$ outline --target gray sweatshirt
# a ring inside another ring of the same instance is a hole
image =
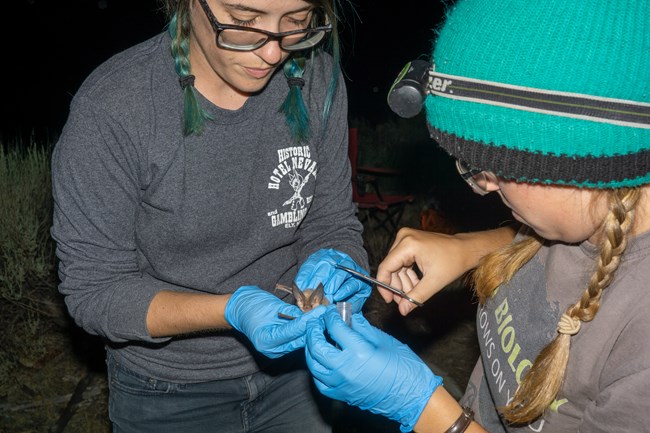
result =
[[[245,338],[234,331],[221,331],[174,338],[151,338],[146,327],[146,314],[152,298],[162,290],[219,294],[232,293],[242,285],[255,285],[271,291],[278,281],[289,285],[302,261],[321,248],[335,248],[348,254],[367,269],[367,257],[362,245],[360,224],[351,201],[350,169],[347,154],[347,103],[344,83],[341,77],[325,132],[321,135],[323,105],[332,70],[332,58],[324,53],[308,63],[302,92],[312,121],[313,139],[297,145],[292,139],[279,108],[289,89],[281,70],[262,92],[249,98],[242,108],[234,111],[221,109],[200,96],[200,102],[213,116],[200,136],[182,136],[183,96],[169,50],[170,38],[164,33],[110,58],[87,78],[72,101],[71,112],[52,157],[54,221],[51,233],[56,242],[59,262],[60,290],[76,323],[91,334],[102,336],[118,361],[137,372],[164,380],[193,382],[238,377],[259,370],[256,357]]]
[[[650,231],[630,239],[610,286],[604,289],[598,312],[592,321],[582,323],[579,333],[572,337],[568,365],[562,388],[555,400],[540,419],[526,426],[512,426],[502,422],[497,410],[511,400],[522,378],[529,370],[539,351],[554,338],[560,317],[583,293],[594,270],[598,255],[598,249],[587,241],[574,245],[550,243],[516,273],[508,284],[503,285],[477,312],[478,338],[481,356],[471,377],[462,403],[473,407],[478,421],[491,433],[507,432],[512,433],[536,432],[553,433],[633,433],[650,432],[648,409],[650,402],[650,298],[647,291],[650,278]]]

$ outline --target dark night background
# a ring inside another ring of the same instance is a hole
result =
[[[70,100],[85,77],[98,65],[112,55],[163,30],[165,20],[156,0],[11,0],[3,5],[5,18],[2,28],[4,77],[1,95],[0,138],[5,143],[17,136],[56,137],[67,117]],[[386,105],[386,94],[395,77],[406,62],[428,53],[434,33],[433,29],[442,15],[442,1],[405,0],[381,4],[371,0],[355,0],[354,11],[348,6],[344,9],[345,19],[342,33],[343,53],[342,64],[347,80],[351,118],[363,118],[373,122],[389,119],[395,116]]]
[[[421,211],[437,209],[440,204],[442,225],[435,228],[468,231],[495,226],[504,220],[503,207],[497,194],[477,196],[458,175],[451,159],[428,138],[424,122],[417,118],[401,122],[386,104],[387,93],[395,78],[407,62],[420,57],[428,58],[436,27],[444,14],[444,5],[455,0],[403,0],[396,2],[381,2],[377,0],[349,0],[353,3],[345,8],[342,26],[342,66],[349,96],[349,119],[365,125],[372,147],[378,141],[391,147],[381,155],[380,164],[388,160],[391,167],[401,169],[400,175],[391,178],[395,185],[417,198],[407,209],[402,222],[415,228],[420,222]],[[32,144],[54,144],[68,116],[70,102],[84,79],[99,65],[113,55],[164,30],[165,22],[157,0],[8,0],[3,2],[0,38],[3,43],[3,79],[0,83],[0,146]],[[17,377],[17,402],[36,400],[35,410],[15,411],[0,415],[0,431],[6,431],[1,424],[17,416],[26,425],[57,421],[49,432],[62,432],[67,425],[90,423],[98,420],[106,427],[105,387],[102,342],[72,326],[70,345],[35,368],[26,366]],[[438,296],[436,302],[409,317],[409,322],[393,319],[393,314],[377,307],[372,320],[384,320],[384,328],[426,356],[455,374],[459,384],[466,380],[477,356],[472,305],[466,298],[470,291],[457,290]],[[378,415],[356,415],[351,411],[343,417],[347,431],[397,432],[397,427]],[[59,377],[75,386],[74,391],[63,410],[40,397],[64,392]],[[375,241],[374,261],[383,258],[380,244]],[[33,383],[32,389],[20,381],[26,377]],[[84,393],[91,389],[100,390],[86,397]],[[0,406],[8,400],[0,395]],[[48,406],[37,406],[42,399]],[[383,244],[382,235],[376,237]]]

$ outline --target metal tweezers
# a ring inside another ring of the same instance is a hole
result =
[[[363,280],[369,283],[378,285],[394,293],[410,302],[419,307],[423,307],[422,303],[411,298],[405,292],[390,285],[382,282],[376,279],[350,268],[337,264],[336,267],[346,271]]]

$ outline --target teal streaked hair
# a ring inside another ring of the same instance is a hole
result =
[[[289,85],[290,89],[288,94],[280,109],[284,112],[286,121],[291,131],[293,139],[299,142],[307,140],[311,135],[309,115],[304,103],[300,87],[295,85]],[[334,68],[328,87],[327,94],[323,109],[321,134],[327,129],[329,115],[338,83],[338,79],[337,68]],[[305,68],[306,61],[304,57],[295,57],[288,60],[285,64],[283,70],[285,76],[288,80],[292,78],[302,78]],[[334,60],[334,65],[338,65],[340,58],[340,50],[338,40],[334,35],[330,42],[329,50]]]
[[[338,36],[337,15],[336,10],[334,10],[332,14],[333,18],[332,19],[332,35],[329,39],[327,45],[327,49],[331,54],[334,60],[333,65],[333,71],[328,88],[327,95],[323,111],[323,123],[322,134],[326,130],[328,123],[329,115],[330,111],[338,84],[339,75],[338,74],[338,66],[340,63],[340,46]],[[336,0],[333,4],[333,7],[336,7]]]
[[[179,23],[177,12],[172,17],[168,26],[168,30],[172,40],[171,50],[175,63],[175,68],[178,75],[181,79],[191,76],[191,65],[189,59],[189,38],[184,36],[189,33],[189,19],[186,13]],[[203,131],[205,119],[211,119],[210,114],[202,109],[198,101],[194,85],[191,82],[190,85],[185,85],[183,89],[184,96],[183,129],[184,135],[199,134]]]
[[[297,53],[289,57],[284,66],[283,71],[287,79],[296,78],[301,80],[306,68],[305,54],[313,57],[317,51],[329,51],[334,60],[333,72],[329,83],[322,115],[322,127],[319,134],[324,134],[327,127],[330,111],[339,81],[338,75],[340,56],[340,49],[337,31],[337,0],[330,2],[309,2],[318,7],[323,7],[332,24],[332,31],[326,43],[325,47],[319,46],[306,53]],[[191,65],[189,59],[189,39],[191,24],[189,16],[189,1],[180,1],[173,3],[165,2],[167,13],[171,16],[168,26],[168,31],[172,39],[171,52],[175,62],[175,68],[181,82],[187,82],[187,77],[191,76]],[[293,139],[298,143],[308,140],[312,135],[309,113],[305,105],[300,87],[290,84],[287,96],[279,110],[285,114],[285,118]],[[183,86],[184,97],[183,128],[184,135],[200,134],[203,130],[205,122],[213,117],[200,106],[192,80]]]
[[[292,137],[299,142],[307,140],[311,134],[309,120],[309,114],[303,100],[300,86],[290,84],[288,94],[280,109],[285,115],[285,120],[291,131]],[[287,79],[296,78],[302,78],[305,68],[305,57],[296,57],[285,62],[283,69],[284,74]]]

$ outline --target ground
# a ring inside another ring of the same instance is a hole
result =
[[[52,349],[38,362],[24,361],[13,378],[15,385],[6,396],[0,396],[0,432],[15,433],[110,433],[110,424],[107,418],[107,388],[101,343],[71,325],[66,329],[51,333]],[[375,292],[363,308],[369,321],[407,344],[424,360],[435,373],[443,377],[447,390],[456,397],[460,397],[478,356],[474,318],[476,306],[467,290],[461,282],[456,282],[407,317],[400,316],[392,304],[385,304]],[[398,425],[382,417],[341,404],[336,404],[334,433],[399,433]],[[413,205],[410,213],[405,214],[402,224],[418,227],[420,207]]]

